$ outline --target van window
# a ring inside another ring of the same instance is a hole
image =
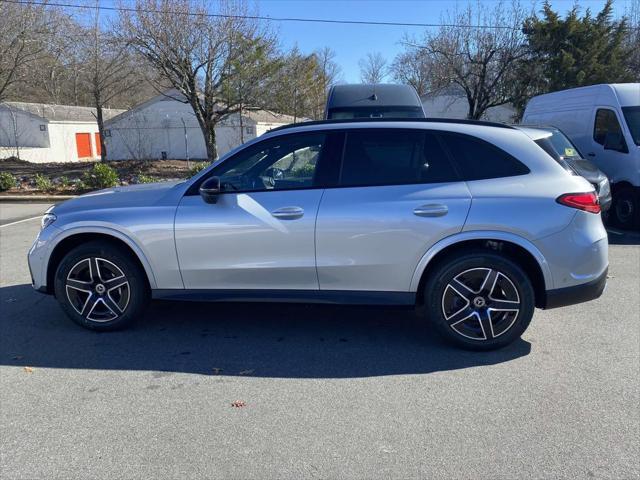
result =
[[[442,136],[455,161],[464,180],[478,180],[522,175],[530,173],[529,168],[506,152],[483,140],[466,135],[460,134],[443,133]]]
[[[640,146],[640,106],[635,106],[631,107],[622,107],[623,113],[635,144]]]
[[[614,111],[607,109],[598,109],[596,113],[593,134],[593,139],[599,144],[604,146],[608,142],[607,138],[615,140],[616,148],[608,148],[610,149],[624,152],[628,152],[620,124]]]
[[[369,118],[424,118],[424,114],[422,108],[418,107],[411,107],[393,106],[387,107],[378,106],[374,107],[348,107],[330,108],[327,117],[329,119],[346,119]]]
[[[458,181],[458,178],[447,156],[435,134],[416,130],[410,131],[399,129],[368,129],[348,131],[344,154],[340,185],[346,186],[394,185],[409,184],[436,183]]]

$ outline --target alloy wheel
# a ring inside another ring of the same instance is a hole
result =
[[[521,306],[520,295],[512,280],[505,274],[495,269],[482,267],[466,270],[458,274],[446,285],[442,297],[441,307],[446,323],[457,334],[470,339],[480,341],[491,340],[504,334],[513,326],[520,312]]]
[[[77,313],[88,320],[95,322],[107,322],[117,319],[126,309],[130,299],[130,287],[129,282],[121,269],[111,261],[98,257],[90,257],[77,262],[70,270],[66,279],[65,288],[68,301]]]

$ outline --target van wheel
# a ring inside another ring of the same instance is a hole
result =
[[[66,314],[77,324],[90,329],[102,331],[115,330],[127,326],[135,319],[141,317],[147,305],[150,295],[145,273],[126,251],[108,242],[100,241],[93,241],[80,246],[67,253],[57,268],[54,285],[56,297]]]
[[[640,208],[639,195],[634,191],[633,187],[627,186],[622,186],[616,190],[613,196],[613,202],[610,210],[613,222],[617,226],[624,229],[640,229]]]
[[[425,286],[425,303],[427,316],[436,329],[446,340],[460,347],[476,350],[490,350],[504,347],[519,338],[527,328],[532,318],[534,310],[534,291],[530,280],[521,268],[511,260],[495,253],[482,251],[475,251],[461,256],[451,257],[439,263],[431,274]]]

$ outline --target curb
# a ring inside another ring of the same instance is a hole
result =
[[[59,202],[75,198],[78,196],[74,195],[0,195],[0,203],[31,203],[54,202]]]

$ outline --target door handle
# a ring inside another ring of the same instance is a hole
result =
[[[448,207],[443,204],[427,204],[416,208],[413,211],[414,215],[424,217],[438,217],[446,215],[448,212]]]
[[[299,207],[282,207],[272,212],[272,216],[279,219],[286,220],[291,220],[301,218],[304,214],[303,208]]]
[[[595,157],[595,153],[591,152],[590,151],[587,155],[591,157]]]

